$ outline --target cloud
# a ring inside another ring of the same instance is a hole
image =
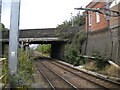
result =
[[[79,11],[75,11],[74,8],[80,6],[81,2],[80,1],[82,0],[75,0],[77,1],[73,0],[42,0],[44,1],[38,0],[29,0],[29,2],[25,4],[25,3],[21,1],[22,5],[21,3],[21,11],[20,28],[31,28],[29,27],[34,28],[52,28],[57,26],[57,24],[61,24],[63,21],[68,20],[71,18],[71,12],[76,13]]]
[[[6,3],[13,2],[20,2],[20,0],[2,0],[2,2]]]
[[[91,0],[62,0],[21,0],[20,17],[20,27],[21,29],[36,28],[54,28],[59,24],[60,24],[66,20],[69,20],[71,17],[71,13],[73,13],[73,15],[76,15],[79,11],[73,9],[75,8],[83,6],[85,6],[85,5],[88,1],[90,2]],[[7,3],[9,2],[5,2],[6,4],[4,6],[3,15],[5,15],[1,17],[3,17],[2,21],[6,24],[7,27],[9,27],[10,7],[7,6]],[[4,0],[7,1],[12,1],[10,0]]]
[[[9,28],[10,26],[10,4],[11,6],[10,2],[3,2],[2,5],[2,10],[1,21],[5,26],[5,27]]]

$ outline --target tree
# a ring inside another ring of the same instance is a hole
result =
[[[78,13],[77,15],[73,17],[73,20],[74,26],[83,26],[85,23],[85,15],[81,15]],[[66,20],[61,24],[56,27],[68,27],[72,26],[72,19],[68,21]]]
[[[45,44],[38,46],[38,48],[36,50],[42,53],[50,53],[51,51],[51,45],[49,44]]]
[[[1,25],[1,29],[0,30],[9,30],[9,29],[4,27],[6,26],[2,23],[0,25]]]
[[[77,26],[83,26],[85,23],[85,15],[77,15],[76,17],[75,15],[74,21],[74,25]]]

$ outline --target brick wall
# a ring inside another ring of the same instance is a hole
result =
[[[118,17],[111,17],[110,20],[110,26],[111,28],[115,27],[119,25],[120,27],[120,16]],[[116,5],[109,9],[111,9],[111,10],[120,12],[120,3]],[[112,14],[113,16],[113,13]]]
[[[115,62],[117,63],[119,62],[118,57],[120,60],[120,53],[119,55],[120,50],[117,50],[120,48],[119,43],[119,34],[118,36],[119,31],[119,27],[116,27],[111,30],[112,32],[110,33],[109,29],[98,30],[91,32],[88,33],[87,46],[86,51],[86,55],[92,56],[90,55],[94,54],[91,52],[96,51],[100,53],[100,55],[110,58]],[[85,53],[85,49],[86,43],[85,41],[82,48],[82,52],[83,54]]]
[[[86,17],[86,28],[87,30],[87,26],[89,30],[90,31],[92,31],[102,29],[106,27],[108,27],[108,22],[105,17],[107,17],[105,15],[101,14],[99,14],[100,20],[101,21],[97,23],[96,20],[96,12],[89,11],[88,14],[89,14],[93,15],[91,16],[92,20],[91,18],[92,22],[91,26],[89,26],[89,28],[87,25],[89,19],[87,19],[87,18],[90,16]],[[87,6],[85,7],[87,8],[91,8],[95,9],[100,8],[105,8],[106,6],[105,7],[106,3],[107,2],[92,2]],[[104,12],[104,11],[103,10],[103,12]]]

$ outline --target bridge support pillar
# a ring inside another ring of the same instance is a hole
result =
[[[65,43],[63,42],[56,42],[52,44],[51,47],[51,58],[56,58],[57,59],[64,60],[64,51]]]
[[[0,57],[2,57],[2,41],[0,41]],[[0,37],[0,39],[1,39],[1,38]]]
[[[4,44],[1,40],[0,42],[0,46],[1,44],[0,49],[0,57],[3,57],[4,51]]]

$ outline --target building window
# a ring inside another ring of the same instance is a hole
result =
[[[99,23],[100,21],[100,15],[97,11],[96,13],[96,23]]]
[[[89,14],[89,26],[93,25],[92,24],[92,14]]]

